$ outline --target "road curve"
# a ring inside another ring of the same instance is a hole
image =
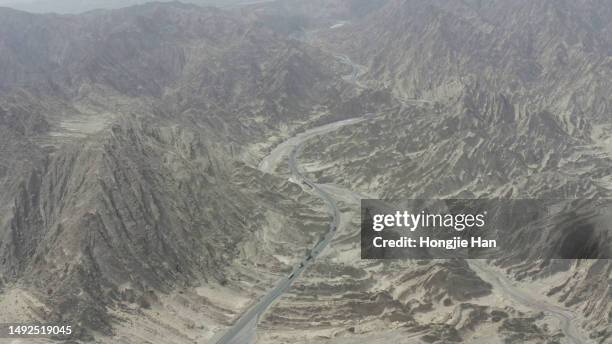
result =
[[[211,343],[222,344],[245,344],[254,342],[255,336],[255,328],[261,315],[268,309],[270,305],[282,295],[301,274],[308,265],[312,263],[333,237],[338,226],[340,217],[335,203],[332,197],[313,182],[307,179],[299,170],[296,157],[300,153],[304,143],[310,138],[336,130],[344,126],[361,122],[370,116],[365,116],[334,122],[308,130],[284,141],[276,147],[260,162],[258,169],[267,173],[273,173],[282,160],[289,156],[289,165],[293,180],[306,186],[312,193],[317,195],[324,200],[332,219],[327,234],[312,249],[310,255],[302,260],[287,277],[283,277],[273,289],[248,310],[220,337],[214,337]],[[352,63],[347,56],[340,59],[352,66],[353,71],[348,79],[357,85],[357,79],[360,74],[357,70],[358,66]]]
[[[361,122],[366,118],[358,117],[332,123],[311,129],[287,140],[276,147],[259,165],[259,169],[268,173],[273,173],[280,161],[288,155],[290,172],[293,181],[303,185],[305,189],[323,199],[332,219],[327,232],[321,240],[311,249],[310,253],[299,262],[289,275],[282,278],[277,285],[248,310],[224,333],[220,337],[212,339],[212,343],[223,344],[242,344],[253,343],[255,339],[255,329],[260,317],[270,306],[276,300],[282,295],[301,274],[319,255],[332,239],[339,225],[340,218],[339,211],[334,200],[331,195],[305,176],[301,171],[297,162],[297,157],[302,150],[304,143],[311,138],[336,130],[344,126]]]
[[[344,126],[358,123],[367,120],[369,116],[348,119],[313,128],[295,136],[281,143],[264,158],[258,166],[261,171],[269,173],[274,173],[279,164],[288,157],[288,163],[292,180],[297,183],[303,185],[305,189],[323,199],[332,218],[328,231],[322,239],[311,250],[310,257],[304,257],[287,277],[283,277],[275,287],[239,318],[237,322],[224,333],[222,337],[213,342],[219,344],[245,344],[254,342],[255,336],[255,329],[261,315],[269,308],[271,304],[281,296],[301,274],[319,255],[332,239],[339,224],[340,218],[338,209],[331,194],[312,181],[308,179],[300,169],[297,159],[301,152],[306,141],[314,137],[337,130]],[[472,259],[469,263],[471,268],[486,281],[494,285],[496,290],[498,290],[511,299],[536,311],[541,311],[548,314],[558,320],[560,328],[570,344],[579,344],[590,343],[576,326],[574,313],[570,310],[538,300],[528,293],[513,285],[507,277],[491,268],[485,263]]]
[[[301,274],[319,255],[332,239],[339,225],[340,218],[338,209],[334,200],[330,194],[305,176],[300,169],[297,160],[305,142],[311,138],[337,130],[344,126],[358,123],[372,118],[371,114],[367,114],[361,117],[352,118],[327,124],[322,126],[310,129],[284,141],[275,148],[260,162],[258,169],[267,173],[274,173],[279,164],[288,156],[290,172],[294,182],[304,185],[306,189],[323,199],[332,218],[328,231],[322,239],[312,248],[311,253],[300,262],[287,277],[283,277],[273,289],[248,310],[218,339],[213,339],[211,343],[222,344],[247,344],[255,342],[256,327],[260,317],[291,285]],[[560,328],[570,344],[586,344],[591,343],[576,326],[575,321],[576,317],[572,310],[567,309],[538,300],[528,293],[513,285],[507,276],[492,269],[488,265],[477,260],[468,260],[470,267],[482,278],[493,285],[506,296],[529,308],[546,313],[558,320]],[[360,86],[357,80],[363,71],[345,55],[335,56],[353,68],[350,78],[355,85]],[[433,103],[423,99],[399,99],[403,107],[407,102],[420,103]],[[419,333],[414,337],[422,335]]]
[[[584,344],[591,343],[576,326],[576,316],[571,310],[547,303],[549,302],[541,300],[513,285],[510,279],[499,272],[491,269],[483,260],[473,259],[468,261],[470,268],[476,272],[482,279],[493,285],[495,289],[500,291],[504,294],[522,305],[537,311],[543,312],[558,320],[560,329],[566,337],[568,343],[575,344]]]

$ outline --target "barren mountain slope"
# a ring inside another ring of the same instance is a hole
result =
[[[244,163],[274,142],[261,137],[279,137],[329,115],[329,108],[343,109],[342,95],[348,87],[332,68],[336,60],[296,41],[290,41],[231,13],[174,3],[148,5],[113,11],[97,11],[75,16],[33,15],[6,9],[0,9],[0,81],[0,123],[3,161],[0,177],[0,249],[3,294],[24,293],[37,302],[10,306],[8,296],[0,302],[15,311],[3,315],[5,323],[26,318],[62,320],[77,325],[82,339],[96,333],[120,334],[123,342],[156,339],[145,332],[135,335],[127,324],[138,323],[141,328],[155,328],[169,343],[209,337],[229,322],[272,284],[319,236],[327,221],[321,202],[284,180],[262,174]],[[187,299],[196,309],[185,309]]]
[[[349,54],[352,58],[368,67],[367,77],[377,84],[391,87],[399,97],[445,100],[457,84],[479,84],[491,91],[505,93],[514,104],[529,104],[541,110],[546,109],[572,123],[584,117],[604,119],[612,109],[607,92],[610,87],[612,43],[610,39],[608,19],[612,8],[609,2],[596,0],[574,1],[537,0],[533,1],[437,1],[389,0],[385,5],[362,20],[355,21],[321,36],[323,44]]]
[[[366,120],[309,140],[298,159],[307,176],[335,197],[340,211],[340,225],[330,245],[260,320],[257,339],[263,343],[370,343],[381,342],[565,343],[575,331],[603,344],[611,339],[610,260],[529,261],[521,264],[498,259],[495,267],[458,260],[371,261],[359,259],[359,199],[367,197],[404,198],[608,198],[611,190],[610,56],[611,6],[607,1],[350,0],[300,1],[289,0],[224,11],[176,3],[147,5],[75,15],[36,15],[0,8],[0,303],[0,323],[39,320],[77,324],[79,339],[113,343],[168,343],[205,342],[230,325],[309,253],[327,229],[329,219],[323,202],[289,179],[288,157],[265,174],[254,167],[277,144],[309,128],[340,119],[365,115]]]
[[[319,30],[311,37],[333,53],[345,54],[365,66],[359,84],[377,88],[391,88],[401,106],[308,143],[300,160],[312,180],[327,184],[329,190],[353,190],[340,205],[347,219],[358,216],[356,200],[363,196],[394,198],[461,197],[470,198],[608,198],[610,193],[609,107],[610,43],[606,18],[611,11],[608,3],[597,1],[564,2],[549,1],[517,2],[389,1],[380,9],[340,27]],[[325,256],[288,299],[282,300],[264,323],[268,333],[261,341],[339,342],[347,335],[355,342],[369,342],[382,336],[389,341],[402,339],[401,324],[406,324],[409,333],[418,332],[419,326],[442,322],[454,329],[461,340],[475,340],[482,333],[491,340],[522,342],[560,341],[564,334],[548,315],[542,318],[533,310],[497,299],[503,296],[497,285],[492,287],[492,295],[459,302],[451,295],[439,297],[421,296],[433,287],[399,279],[404,269],[418,276],[421,269],[396,264],[377,279],[378,264],[359,261],[358,222],[348,223]],[[571,309],[578,315],[573,321],[599,343],[610,340],[610,264],[609,260],[532,261],[513,265],[502,259],[498,262],[523,290],[534,291],[534,295]],[[374,323],[384,312],[372,306],[366,313],[351,316],[350,303],[372,300],[365,296],[391,290],[385,310],[405,316],[403,321]],[[472,322],[458,324],[448,319],[475,305],[485,306],[485,312],[497,311],[495,307],[511,309],[508,319],[495,326],[489,317],[473,313]],[[434,271],[450,277],[454,267],[432,263],[422,277],[433,282]],[[313,338],[291,329],[310,323],[316,321]],[[433,306],[433,311],[408,306],[423,300]],[[452,340],[427,328],[433,336],[429,340]],[[524,328],[535,321],[537,328],[532,332]],[[413,292],[404,295],[396,291],[407,288]],[[444,292],[445,282],[433,283]],[[451,277],[448,285],[458,285]],[[420,314],[439,315],[435,319]]]
[[[302,159],[314,179],[357,190],[362,194],[392,199],[411,198],[534,198],[546,199],[567,198],[608,198],[610,191],[609,176],[611,157],[599,148],[589,135],[577,136],[566,132],[556,118],[547,112],[531,113],[514,106],[504,97],[466,88],[460,98],[450,106],[405,107],[383,114],[371,122],[365,122],[341,129],[335,135],[322,138],[306,147]],[[581,313],[586,321],[576,321],[604,343],[610,334],[610,262],[606,260],[569,261],[559,262],[541,261],[533,258],[519,264],[503,260],[498,261],[511,275],[525,282],[526,287],[547,295]],[[528,246],[518,246],[513,250],[517,254],[528,247],[536,236],[524,233],[522,243]],[[610,250],[606,243],[601,242],[602,249]],[[357,235],[358,223],[351,229]],[[551,247],[536,247],[541,250],[552,249],[552,240]],[[585,133],[591,131],[585,126]]]

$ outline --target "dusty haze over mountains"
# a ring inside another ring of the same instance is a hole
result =
[[[3,6],[25,11],[37,13],[46,13],[75,14],[93,10],[104,9],[115,9],[155,2],[173,2],[173,0],[160,0],[156,1],[146,0],[0,0],[0,6]],[[190,0],[182,2],[205,6],[215,6],[222,7],[233,6],[252,3],[256,3],[259,1],[239,0]]]
[[[360,257],[360,198],[611,199],[612,193],[612,2],[603,0],[463,0],[326,0],[228,1],[188,3],[86,2],[19,2],[16,9],[0,6],[0,323],[73,325],[72,342],[135,343],[612,343],[612,265],[609,259],[538,259],[527,229],[515,238],[512,249],[529,257],[519,261],[508,255],[487,261],[452,259],[367,260]],[[577,242],[575,249],[609,253],[610,232],[552,232],[559,243]],[[25,338],[26,343],[58,342],[48,338]],[[36,14],[22,10],[81,14]],[[542,244],[541,253],[557,249]]]

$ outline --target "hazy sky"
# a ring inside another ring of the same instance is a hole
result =
[[[115,1],[111,0],[0,0],[0,4],[4,5],[11,4],[29,4],[33,3],[42,4],[65,3],[80,3],[84,5],[88,3],[102,3],[106,2],[113,3],[123,2],[128,3],[135,2],[131,0],[122,0],[124,1],[119,0]],[[155,0],[143,0],[139,2],[149,2]],[[163,1],[165,0],[160,0]]]
[[[69,13],[78,13],[101,8],[116,8],[129,6],[154,1],[172,1],[170,0],[0,0],[0,6],[6,6],[21,10],[32,12],[46,12]],[[180,1],[194,3],[202,5],[212,5],[219,6],[239,3],[256,2],[247,0],[182,0]]]

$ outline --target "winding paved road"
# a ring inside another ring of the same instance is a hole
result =
[[[359,117],[336,122],[311,129],[285,141],[276,147],[259,165],[259,169],[264,172],[273,173],[283,159],[288,156],[292,180],[297,183],[304,185],[305,189],[318,196],[324,200],[332,220],[324,237],[311,249],[310,254],[299,263],[288,276],[282,278],[275,287],[246,312],[218,339],[212,339],[215,344],[246,344],[254,342],[257,324],[261,315],[269,308],[271,304],[281,296],[311,263],[312,264],[332,239],[339,225],[340,217],[338,209],[332,196],[312,181],[306,178],[298,166],[297,157],[300,153],[305,142],[313,137],[334,131],[344,126],[361,122],[366,119]]]
[[[513,285],[511,280],[502,273],[493,269],[480,259],[467,260],[470,268],[476,272],[482,279],[493,285],[494,289],[499,291],[511,299],[522,305],[532,309],[537,312],[543,312],[558,320],[559,326],[569,344],[584,344],[591,343],[577,326],[577,316],[572,310],[551,304],[532,294]]]
[[[288,276],[279,281],[276,287],[268,292],[261,300],[245,313],[238,320],[216,343],[221,344],[245,344],[254,342],[257,324],[260,316],[269,308],[272,303],[280,297],[312,262],[317,258],[333,237],[339,225],[340,217],[339,212],[329,187],[323,188],[307,178],[300,169],[297,159],[301,152],[306,141],[314,137],[332,132],[345,126],[355,124],[366,120],[370,117],[366,116],[339,121],[311,129],[287,140],[280,144],[263,159],[259,165],[259,169],[268,173],[273,173],[282,161],[288,157],[292,181],[304,185],[305,189],[317,195],[324,200],[332,219],[327,234],[311,249],[311,257],[305,257]],[[485,263],[478,260],[469,260],[470,267],[484,280],[492,284],[494,288],[510,299],[537,312],[543,312],[558,320],[559,327],[570,344],[582,344],[590,342],[576,325],[576,316],[572,310],[553,305],[538,299],[533,295],[513,285],[507,276],[493,269]]]
[[[249,344],[255,341],[257,324],[262,314],[283,294],[308,266],[312,264],[333,238],[339,225],[340,219],[339,211],[331,194],[313,181],[306,178],[300,169],[296,159],[301,152],[306,141],[317,136],[335,131],[345,126],[355,124],[373,118],[372,114],[367,114],[362,117],[353,118],[335,122],[308,130],[284,141],[271,151],[260,163],[258,167],[262,172],[273,173],[283,160],[288,157],[292,181],[302,185],[306,189],[324,200],[332,219],[327,233],[312,249],[309,255],[298,264],[288,276],[282,278],[275,287],[246,312],[218,339],[213,339],[213,343],[222,344]],[[537,312],[541,311],[558,320],[559,327],[570,344],[584,344],[591,343],[576,325],[576,314],[571,310],[539,300],[531,294],[513,285],[507,276],[493,269],[485,263],[478,260],[468,260],[470,267],[484,280],[490,283],[507,297]],[[363,73],[360,66],[356,65],[347,57],[343,55],[337,55],[339,59],[353,68],[350,78],[356,85],[361,86],[357,80]],[[403,102],[431,103],[427,100],[405,99],[399,101]],[[414,334],[416,338],[422,334]]]

